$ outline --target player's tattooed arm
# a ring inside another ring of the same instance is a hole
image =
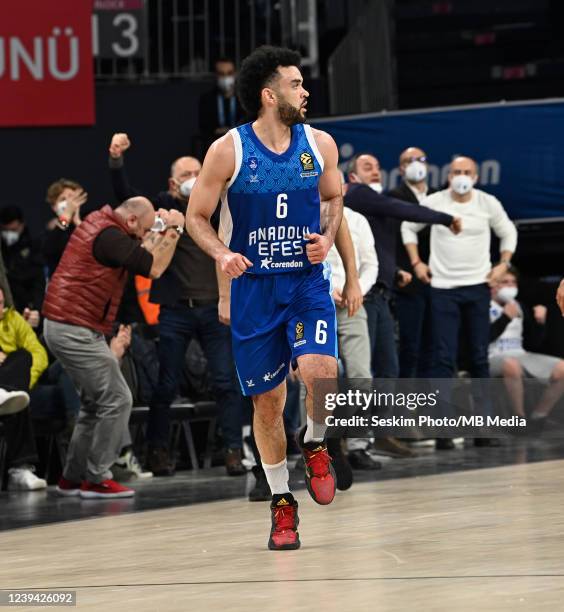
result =
[[[224,245],[213,228],[210,222],[211,217],[216,208],[222,192],[225,188],[227,183],[235,171],[235,156],[233,142],[231,135],[227,134],[212,144],[207,153],[199,176],[190,195],[186,216],[186,227],[189,234],[199,247],[216,261],[222,271],[229,278],[236,278],[242,274],[253,264],[241,254],[233,252]]]
[[[312,264],[319,263],[325,260],[328,252],[333,244],[342,219],[343,200],[342,196],[341,177],[337,166],[338,158],[338,152],[334,140],[327,133],[314,129],[313,132],[315,140],[324,161],[324,169],[319,181],[319,190],[321,203],[320,216],[320,222],[322,234],[311,234],[305,237],[310,241],[306,248],[308,259]]]
[[[338,152],[337,147],[332,137],[325,132],[318,130],[313,130],[314,136],[320,152],[324,161],[324,168],[319,183],[319,188],[321,203],[321,226],[323,234],[329,238],[333,244],[336,235],[341,223],[343,204],[341,177],[338,167]]]

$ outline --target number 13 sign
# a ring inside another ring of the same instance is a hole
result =
[[[94,11],[92,17],[93,39],[93,53],[95,57],[104,58],[136,58],[145,56],[146,44],[146,23],[145,0],[94,0]]]

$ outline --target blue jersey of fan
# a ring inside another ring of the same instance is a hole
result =
[[[323,170],[323,159],[316,145],[310,126],[302,124],[292,125],[290,146],[283,154],[276,154],[264,146],[255,133],[251,124],[247,123],[230,131],[234,142],[236,163],[234,174],[222,196],[221,223],[225,244],[233,251],[245,255],[253,264],[246,273],[261,275],[303,271],[311,266],[307,258],[305,246],[308,241],[305,236],[310,233],[320,233],[320,201],[318,187],[319,178]]]

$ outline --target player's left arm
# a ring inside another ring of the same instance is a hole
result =
[[[308,259],[313,264],[321,263],[325,260],[328,252],[333,244],[342,219],[343,201],[341,183],[341,177],[337,166],[338,160],[338,151],[335,142],[331,136],[325,132],[313,129],[313,135],[324,162],[324,169],[318,184],[321,203],[320,220],[322,234],[311,234],[305,237],[310,241],[306,248]]]

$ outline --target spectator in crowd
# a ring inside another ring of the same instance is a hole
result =
[[[339,349],[339,356],[343,363],[346,378],[354,379],[372,379],[370,344],[366,311],[362,305],[353,315],[342,301],[342,291],[346,278],[344,265],[334,245],[328,253],[327,260],[331,264],[333,288],[333,296],[336,306]],[[378,262],[371,229],[366,217],[344,206],[343,213],[351,235],[360,285],[363,296],[367,294],[376,281],[378,274]],[[348,461],[352,468],[368,470],[381,468],[381,464],[375,461],[367,451],[370,441],[366,438],[352,438],[347,441]],[[328,450],[332,457],[334,453],[332,447],[336,443],[340,443],[340,440],[328,440]],[[352,479],[346,488],[338,479],[337,485],[340,489],[347,488],[352,483]]]
[[[46,199],[54,215],[47,225],[43,240],[42,249],[49,279],[53,274],[75,228],[79,226],[84,215],[82,206],[86,203],[88,195],[79,183],[65,178],[61,178],[50,185],[47,190]]]
[[[48,365],[47,353],[31,327],[13,307],[6,307],[4,300],[4,291],[0,287],[0,419],[4,427],[7,443],[7,461],[9,477],[8,485],[9,489],[22,490],[33,490],[46,488],[46,482],[35,475],[35,465],[38,459],[28,406],[29,402],[29,392]]]
[[[375,376],[381,378],[398,378],[399,368],[394,329],[395,325],[390,306],[393,287],[403,287],[411,282],[411,274],[397,267],[396,258],[396,240],[401,221],[406,220],[440,224],[450,228],[453,233],[459,232],[459,221],[449,214],[429,210],[423,207],[418,207],[381,194],[380,167],[378,160],[371,153],[363,153],[353,157],[349,163],[348,172],[349,184],[345,198],[345,205],[366,217],[372,230],[379,264],[378,280],[365,297],[364,305],[367,312],[371,346],[372,368]]]
[[[399,374],[401,378],[425,378],[429,376],[432,358],[432,335],[430,309],[430,288],[415,276],[409,284],[402,288],[397,288],[395,294],[395,307],[399,330]],[[399,186],[388,192],[389,196],[417,206],[429,195],[436,191],[427,184],[427,156],[421,148],[409,147],[399,155],[399,170],[403,180]],[[429,250],[429,228],[425,228],[419,235],[419,252],[423,260],[428,260]],[[397,261],[400,269],[410,270],[410,262],[400,236],[397,246]]]
[[[159,325],[159,381],[151,402],[147,432],[148,444],[148,468],[156,476],[168,476],[174,473],[168,447],[169,439],[170,407],[175,398],[187,348],[191,338],[196,337],[202,346],[212,377],[212,384],[221,414],[220,420],[225,447],[225,461],[227,473],[234,476],[247,473],[242,461],[242,434],[243,406],[232,358],[230,329],[218,319],[218,286],[214,261],[200,249],[188,234],[183,234],[169,268],[160,280],[152,284],[149,301],[160,304]],[[157,194],[152,200],[155,206],[185,213],[191,189],[201,168],[200,162],[192,157],[181,157],[172,164],[168,191]],[[128,183],[124,168],[123,154],[131,146],[127,135],[118,133],[113,136],[110,147],[110,165],[114,190],[117,198],[121,200],[136,192]]]
[[[454,236],[438,225],[431,228],[431,245],[429,266],[421,260],[417,243],[417,233],[426,226],[422,223],[403,223],[401,230],[413,270],[421,281],[431,285],[431,306],[433,330],[436,346],[431,376],[444,379],[454,377],[457,365],[459,333],[464,328],[468,341],[470,372],[473,378],[489,378],[488,352],[490,323],[489,318],[490,291],[487,283],[497,283],[508,270],[517,242],[517,232],[497,198],[474,188],[478,178],[476,161],[468,157],[457,157],[450,163],[449,188],[431,195],[425,199],[421,207],[448,214],[462,217],[463,229],[459,236]],[[490,259],[491,229],[500,239],[500,262],[493,267]],[[437,440],[437,449],[449,449],[455,447],[451,439]],[[478,444],[488,444],[488,439],[480,439]]]
[[[16,206],[7,206],[0,209],[0,222],[2,255],[15,307],[17,311],[23,314],[26,320],[31,318],[30,323],[36,327],[39,323],[39,312],[43,299],[45,287],[45,280],[40,247],[32,239],[24,221],[22,210]]]
[[[492,288],[492,298],[490,306],[490,335],[489,356],[490,374],[494,377],[502,377],[516,415],[525,417],[523,376],[549,380],[550,384],[529,417],[539,425],[545,420],[564,392],[564,360],[536,352],[541,345],[544,336],[547,312],[547,308],[542,305],[535,305],[532,309],[517,301],[518,289],[518,281],[517,271],[511,267]]]
[[[240,106],[235,93],[236,70],[234,62],[228,58],[220,58],[215,63],[216,84],[214,88],[201,96],[199,104],[199,132],[203,141],[204,153],[213,141],[226,133],[230,129],[238,125],[243,117],[243,112]]]
[[[155,212],[149,200],[140,196],[126,200],[113,211],[109,205],[91,214],[74,232],[48,287],[43,308],[45,339],[52,353],[59,359],[81,395],[81,408],[71,440],[63,473],[56,490],[62,495],[79,495],[84,498],[130,497],[135,492],[112,480],[111,466],[119,455],[132,404],[131,393],[120,370],[119,363],[103,336],[110,335],[127,278],[128,272],[158,278],[169,265],[183,229],[182,215],[176,211],[158,211],[167,228],[161,233],[148,232],[155,223]]]

